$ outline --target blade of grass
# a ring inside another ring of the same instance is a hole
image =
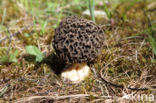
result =
[[[131,2],[127,7],[126,9],[125,7],[125,11],[122,15],[123,19],[123,21],[125,21],[127,20],[127,13],[136,3],[140,1],[141,0],[132,0]],[[123,1],[126,2],[128,1]]]
[[[95,1],[93,0],[88,0],[88,4],[90,13],[91,15],[92,20],[95,22],[94,9],[95,5]]]
[[[154,54],[156,55],[156,43],[154,38],[150,36],[149,35],[149,40],[151,45],[153,49]]]
[[[152,61],[153,62],[155,63],[156,61],[156,42],[154,38],[150,35],[148,35],[150,44],[152,48],[153,52],[155,56],[154,60],[153,58]]]
[[[153,24],[148,15],[146,11],[147,11],[145,7],[144,14],[148,21],[148,27],[146,31],[145,29],[145,31],[148,36],[149,42],[151,46],[155,57],[152,59],[152,62],[156,62],[156,40],[155,36],[156,32],[155,28],[156,26],[155,24]],[[146,2],[146,0],[143,1]]]
[[[48,21],[42,21],[41,26],[41,33],[40,31],[41,36],[43,36],[46,30],[46,27],[48,23]]]
[[[6,14],[7,9],[5,8],[4,7],[3,14],[1,24],[2,25],[3,25],[5,20]]]
[[[156,57],[156,41],[154,37],[153,38],[151,34],[153,34],[152,30],[153,30],[152,28],[151,32],[147,33],[148,35],[149,41],[155,55]],[[149,33],[150,33],[150,34],[149,35]]]
[[[111,19],[112,15],[111,12],[108,8],[105,2],[105,0],[103,0],[104,6],[104,10],[106,13],[108,18]]]

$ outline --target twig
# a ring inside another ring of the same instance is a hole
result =
[[[111,86],[115,86],[114,87],[123,89],[125,87],[123,85],[119,85],[114,83],[109,82],[103,78],[102,79],[101,75],[97,74],[96,70],[94,69],[96,68],[91,68],[95,76],[99,78],[97,78],[98,80],[97,81],[101,83],[103,82]],[[128,87],[128,89],[133,90],[142,90],[140,91],[145,90],[149,90],[149,88],[134,88]],[[153,85],[151,88],[155,88]]]
[[[0,90],[0,97],[4,95],[2,94],[5,94],[8,90],[8,85],[7,85],[1,89]]]
[[[21,31],[23,31],[27,29],[32,26],[33,26],[33,23],[30,24],[22,28],[21,29],[21,30],[15,33],[14,33],[8,37],[9,36],[7,36],[0,40],[0,43],[5,40],[9,38],[11,38],[15,36],[16,36],[16,35],[21,33]]]
[[[15,101],[17,103],[23,102],[21,103],[31,101],[35,99],[43,99],[44,98],[49,99],[58,100],[70,98],[76,98],[87,97],[91,96],[88,94],[75,94],[77,95],[73,95],[59,96],[34,96],[22,98]],[[102,96],[92,95],[95,97],[109,98],[113,98],[110,96]]]
[[[155,12],[156,10],[156,8],[152,9],[147,10],[147,12]]]

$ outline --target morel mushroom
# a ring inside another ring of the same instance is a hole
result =
[[[87,65],[87,63],[94,61],[95,59],[100,53],[103,46],[104,40],[104,33],[101,27],[96,24],[92,21],[91,21],[74,16],[70,16],[61,21],[58,28],[55,29],[55,33],[54,37],[53,46],[59,58],[61,58],[69,67],[64,70],[61,75],[64,79],[65,80],[69,80],[73,82],[74,83],[78,83],[83,80],[89,75],[90,68]]]

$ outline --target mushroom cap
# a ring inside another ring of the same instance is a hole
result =
[[[79,63],[85,62],[86,63],[94,61],[95,59],[100,53],[103,46],[104,40],[104,33],[101,27],[96,24],[92,21],[91,21],[74,16],[70,16],[68,17],[67,17],[60,22],[59,27],[55,29],[55,33],[53,42],[53,46],[59,58],[61,58],[66,64]]]

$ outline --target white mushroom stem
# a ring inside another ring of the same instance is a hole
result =
[[[90,70],[89,66],[85,63],[80,63],[82,64],[77,63],[75,64],[74,64],[65,69],[61,74],[61,78],[65,81],[71,81],[73,83],[79,83],[85,79],[85,78],[89,76],[90,72]]]

